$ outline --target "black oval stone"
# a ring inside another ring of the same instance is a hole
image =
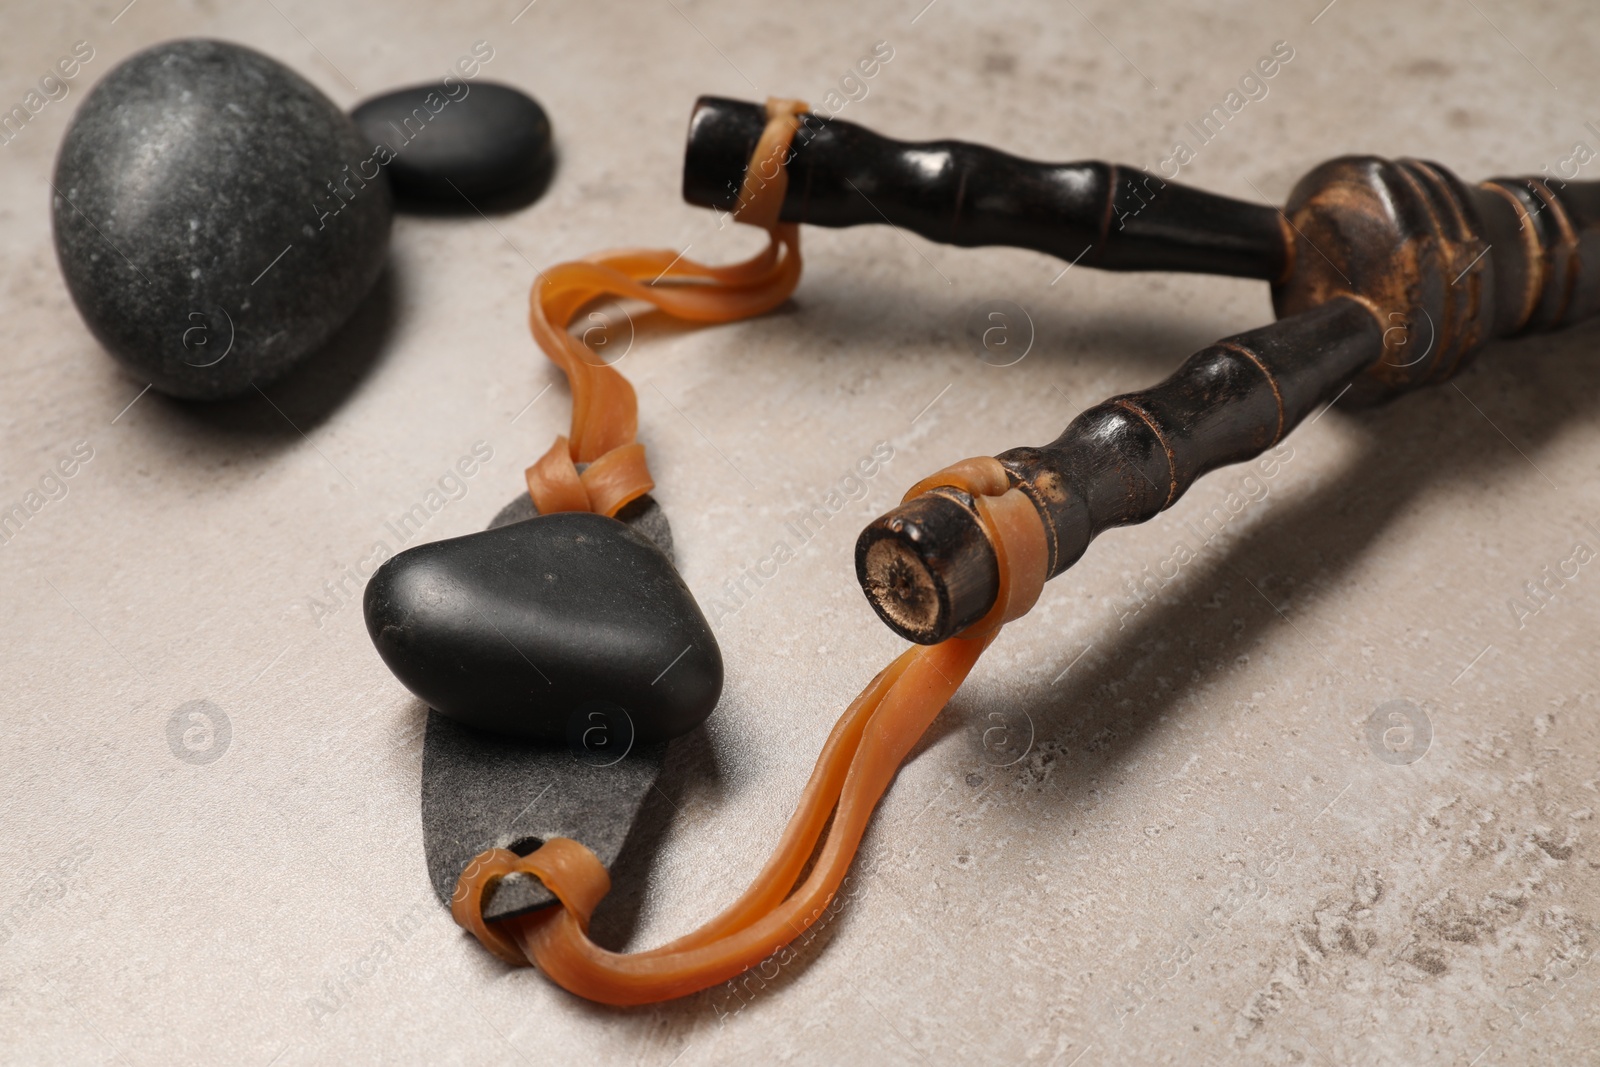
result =
[[[451,80],[401,89],[364,102],[351,115],[378,158],[389,157],[384,166],[399,200],[467,207],[485,202],[496,205],[537,195],[548,177],[553,160],[550,122],[542,106],[521,91],[502,84]]]
[[[692,596],[667,558],[650,542],[614,518],[575,512],[544,516],[410,549],[385,562],[367,584],[363,605],[368,631],[381,657],[402,684],[432,708],[476,729],[565,745],[574,719],[601,703],[621,708],[640,744],[678,736],[706,719],[720,696],[724,670],[715,638]]]
[[[138,53],[111,71],[87,97],[67,129],[54,174],[53,221],[58,259],[70,292],[89,327],[114,356],[161,392],[195,400],[235,396],[280,374],[324,342],[347,320],[381,273],[393,213],[388,184],[356,173],[368,153],[352,121],[311,84],[281,64],[250,49],[219,41],[179,39]]]

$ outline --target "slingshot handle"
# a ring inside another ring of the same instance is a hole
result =
[[[1352,401],[1380,399],[1455,375],[1491,338],[1563,328],[1600,311],[1600,183],[1500,177],[1470,187],[1438,163],[1349,155],[1321,164],[1297,183],[1284,210],[1296,234],[1290,267],[1272,289],[1278,315],[1293,315],[1339,295],[1353,295],[1366,302],[1384,327],[1384,352],[1356,382]]]
[[[1277,281],[1285,269],[1288,230],[1276,209],[1194,190],[1131,167],[1096,162],[1044,163],[1023,159],[988,147],[954,140],[914,143],[889,139],[853,123],[806,113],[793,143],[781,220],[831,227],[889,223],[937,242],[962,246],[1002,245],[1027,248],[1102,269],[1201,272]],[[689,127],[682,192],[687,202],[728,212],[734,209],[747,166],[767,119],[761,106],[706,95],[697,101]]]

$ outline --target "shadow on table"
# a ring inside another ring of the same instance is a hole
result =
[[[1600,422],[1600,365],[1592,358],[1600,338],[1600,322],[1568,331],[1493,344],[1455,381],[1437,385],[1374,408],[1330,413],[1363,431],[1366,439],[1342,470],[1302,497],[1278,503],[1236,540],[1202,550],[1172,581],[1171,596],[1156,596],[1120,629],[1109,611],[1089,656],[1058,685],[1037,686],[1022,706],[1034,723],[1034,738],[1054,738],[1066,745],[1072,767],[1115,765],[1132,754],[1164,715],[1178,715],[1206,680],[1270,629],[1311,611],[1320,597],[1366,557],[1370,547],[1423,492],[1463,481],[1484,485],[1506,469],[1544,482],[1539,456],[1559,435]],[[973,709],[959,700],[937,720],[917,751],[964,727]],[[1070,808],[1088,801],[1095,786],[1087,773],[1058,773],[1062,804]],[[1304,634],[1285,637],[1296,654],[1324,655]],[[1214,594],[1227,609],[1210,611],[1204,602]],[[1291,433],[1286,443],[1305,448]],[[1228,480],[1226,467],[1211,477]],[[1063,662],[1077,651],[1062,648]]]
[[[599,945],[620,952],[633,938],[652,883],[652,875],[662,842],[671,835],[672,822],[682,820],[684,806],[715,806],[722,796],[723,780],[716,750],[703,723],[688,734],[671,741],[660,777],[641,807],[611,873],[613,887],[594,912],[590,936]],[[744,884],[738,875],[732,880],[740,890]]]
[[[1121,629],[1107,627],[1094,652],[1058,686],[1038,686],[1022,707],[1035,722],[1035,737],[1067,741],[1069,758],[1102,766],[1127,760],[1164,715],[1176,715],[1209,674],[1255,643],[1264,631],[1312,608],[1318,598],[1364,558],[1370,547],[1424,491],[1465,479],[1480,483],[1507,469],[1543,480],[1534,463],[1555,438],[1579,425],[1600,423],[1600,369],[1590,357],[1600,337],[1600,322],[1576,330],[1492,345],[1460,378],[1374,408],[1328,414],[1361,428],[1366,440],[1343,469],[1303,497],[1274,505],[1264,518],[1236,539],[1208,551],[1182,572],[1172,600],[1155,599]],[[631,845],[613,873],[618,888],[595,915],[596,940],[620,948],[632,936],[650,880],[653,848],[633,849]],[[720,985],[703,993],[651,1008],[640,1016],[656,1026],[661,1015],[715,1018],[744,1004]],[[715,752],[699,731],[670,760],[661,788],[674,797]],[[966,727],[976,709],[958,696],[909,757]],[[677,803],[656,796],[641,812],[636,831],[647,841],[659,840],[677,814]],[[1070,809],[1088,801],[1095,786],[1087,773],[1058,774],[1062,805]],[[775,978],[759,983],[764,994],[794,979],[837,932],[831,928]],[[619,1021],[617,1010],[584,1004],[597,1020]],[[729,902],[753,872],[734,874],[725,895]],[[1215,591],[1228,610],[1208,610],[1203,601]],[[1306,644],[1305,655],[1321,654]]]
[[[382,362],[399,313],[399,282],[391,262],[382,273],[349,321],[326,342],[283,376],[230,401],[203,402],[178,400],[153,392],[145,401],[162,424],[151,432],[181,439],[206,438],[206,447],[227,451],[258,453],[263,446],[274,449],[297,444],[341,407]]]

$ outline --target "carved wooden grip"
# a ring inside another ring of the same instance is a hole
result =
[[[1354,295],[1368,303],[1385,327],[1384,350],[1358,381],[1352,400],[1372,400],[1445,379],[1457,372],[1492,338],[1564,327],[1600,311],[1600,185],[1499,177],[1470,187],[1437,163],[1352,156],[1323,163],[1297,184],[1285,209],[1296,233],[1291,266],[1272,291],[1279,316],[1296,314],[1340,295]]]
[[[1497,289],[1505,293],[1501,334],[1551,330],[1571,325],[1600,311],[1600,182],[1566,182],[1538,178],[1500,179],[1485,182],[1477,191],[1481,215],[1499,231],[1487,235],[1497,243],[1516,241],[1518,253],[1514,266],[1509,255],[1495,257],[1497,267],[1506,272]],[[1489,195],[1507,203],[1518,224],[1515,232],[1495,208],[1499,206]]]

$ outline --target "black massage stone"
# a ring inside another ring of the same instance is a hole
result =
[[[393,156],[383,167],[402,206],[411,203],[470,207],[485,202],[493,206],[509,199],[529,199],[542,188],[553,166],[551,127],[544,109],[528,95],[502,84],[450,80],[400,89],[363,103],[352,114],[366,141]]]
[[[367,584],[364,605],[368,631],[384,662],[404,685],[432,708],[471,728],[507,736],[568,745],[597,709],[610,722],[620,708],[640,744],[678,736],[702,722],[715,707],[723,682],[722,658],[709,626],[668,557],[653,543],[620,521],[588,513],[559,513],[412,548],[385,562]]]
[[[168,42],[136,54],[114,69],[88,95],[66,132],[54,174],[53,219],[58,260],[72,297],[93,333],[134,375],[173,397],[207,400],[236,396],[279,375],[325,342],[351,315],[383,270],[393,203],[387,183],[358,173],[372,153],[348,116],[301,76],[254,50],[223,42],[191,39]]]

